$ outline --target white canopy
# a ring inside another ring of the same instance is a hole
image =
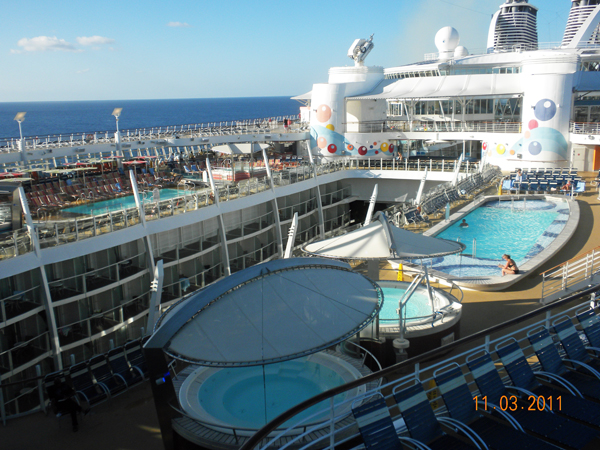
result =
[[[462,252],[465,248],[464,244],[457,242],[426,236],[395,227],[388,222],[385,214],[378,212],[376,216],[376,220],[368,225],[346,234],[325,240],[304,245],[303,250],[307,253],[327,258],[364,260],[375,259],[412,259],[429,258]]]
[[[231,154],[247,154],[259,152],[270,147],[268,144],[260,143],[239,143],[235,144],[231,143],[233,144],[229,144],[214,146],[212,148],[213,151],[222,153]]]
[[[258,265],[237,273],[201,291],[168,311],[149,342],[151,346],[166,344],[163,349],[175,358],[203,365],[220,366],[256,365],[291,359],[320,351],[352,336],[374,319],[383,303],[383,296],[379,287],[362,275],[351,271],[346,263],[313,258],[295,258],[274,261]],[[224,287],[224,292],[214,297]]]
[[[462,97],[509,96],[521,95],[523,91],[520,74],[482,74],[480,75],[460,75],[437,77],[407,78],[392,82],[385,80],[376,87],[370,93],[351,98],[354,99],[443,99],[457,96]]]

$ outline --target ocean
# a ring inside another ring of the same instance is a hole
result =
[[[116,128],[115,119],[111,114],[114,108],[123,108],[119,121],[119,130],[192,124],[297,115],[301,104],[289,97],[246,97],[240,98],[173,99],[153,100],[70,101],[60,102],[0,102],[0,138],[19,138],[19,130],[17,122],[13,120],[17,112],[27,111],[22,127],[23,136],[40,136],[62,134],[86,134],[96,132],[114,132]]]

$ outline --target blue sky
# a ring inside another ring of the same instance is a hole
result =
[[[422,54],[435,52],[434,37],[438,29],[450,25],[459,31],[462,44],[472,51],[485,49],[490,18],[504,0],[379,0],[371,2],[349,0],[299,1],[172,0],[168,2],[155,0],[105,0],[101,2],[30,0],[2,4],[3,23],[0,29],[0,62],[3,67],[0,86],[0,101],[108,100],[123,99],[188,98],[297,95],[309,91],[314,83],[326,82],[329,67],[353,64],[345,54],[355,38],[368,38],[373,32],[375,47],[365,62],[369,65],[396,66],[424,59]],[[539,42],[557,42],[561,40],[571,0],[530,0],[539,7],[538,28]]]

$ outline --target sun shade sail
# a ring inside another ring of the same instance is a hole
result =
[[[264,263],[236,273],[184,300],[167,311],[159,321],[155,332],[147,345],[153,347],[161,346],[168,354],[176,358],[202,365],[225,367],[264,364],[292,359],[317,352],[336,344],[354,335],[372,321],[378,313],[383,301],[383,296],[379,287],[363,275],[350,271],[348,264],[316,258],[294,258]]]
[[[447,255],[461,252],[465,248],[464,244],[457,242],[425,236],[395,227],[388,222],[385,214],[378,212],[375,220],[368,225],[337,237],[308,244],[302,248],[307,253],[327,258],[364,260],[375,259],[402,259],[429,258]]]
[[[238,144],[229,144],[214,146],[212,147],[212,151],[221,153],[230,154],[246,154],[255,153],[270,147],[266,144],[254,143],[240,143]]]

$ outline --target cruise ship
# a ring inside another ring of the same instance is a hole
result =
[[[393,212],[397,206],[419,208],[423,194],[477,179],[500,182],[496,175],[522,169],[538,173],[546,171],[589,172],[600,170],[600,1],[573,0],[562,43],[548,46],[537,41],[537,7],[524,0],[507,0],[492,17],[485,52],[472,54],[461,44],[458,30],[448,26],[432,37],[439,51],[414,64],[388,68],[366,66],[367,55],[375,48],[374,37],[354,40],[347,54],[354,65],[330,68],[328,83],[314,84],[311,92],[295,97],[301,104],[298,117],[119,131],[120,109],[114,111],[118,131],[0,140],[0,190],[2,229],[0,242],[0,410],[3,421],[47,408],[41,389],[38,397],[36,387],[49,374],[63,372],[151,334],[167,310],[172,311],[193,297],[258,265],[280,263],[291,235],[290,251],[299,256],[304,245],[347,233],[362,223],[369,203]],[[165,425],[168,415],[159,418],[166,448],[173,448],[172,425]],[[168,377],[154,379],[160,366],[151,367],[153,389],[174,385]],[[177,432],[197,444],[186,424],[178,421]],[[236,448],[248,440],[233,436],[223,448]],[[437,337],[436,347],[453,341],[445,334]],[[173,154],[190,163],[172,164]],[[355,443],[344,431],[340,435],[343,442]],[[205,157],[210,152],[221,152],[221,159]],[[21,124],[25,116],[21,112],[14,118]],[[285,438],[272,445],[282,447]],[[219,426],[215,433],[228,434]]]

